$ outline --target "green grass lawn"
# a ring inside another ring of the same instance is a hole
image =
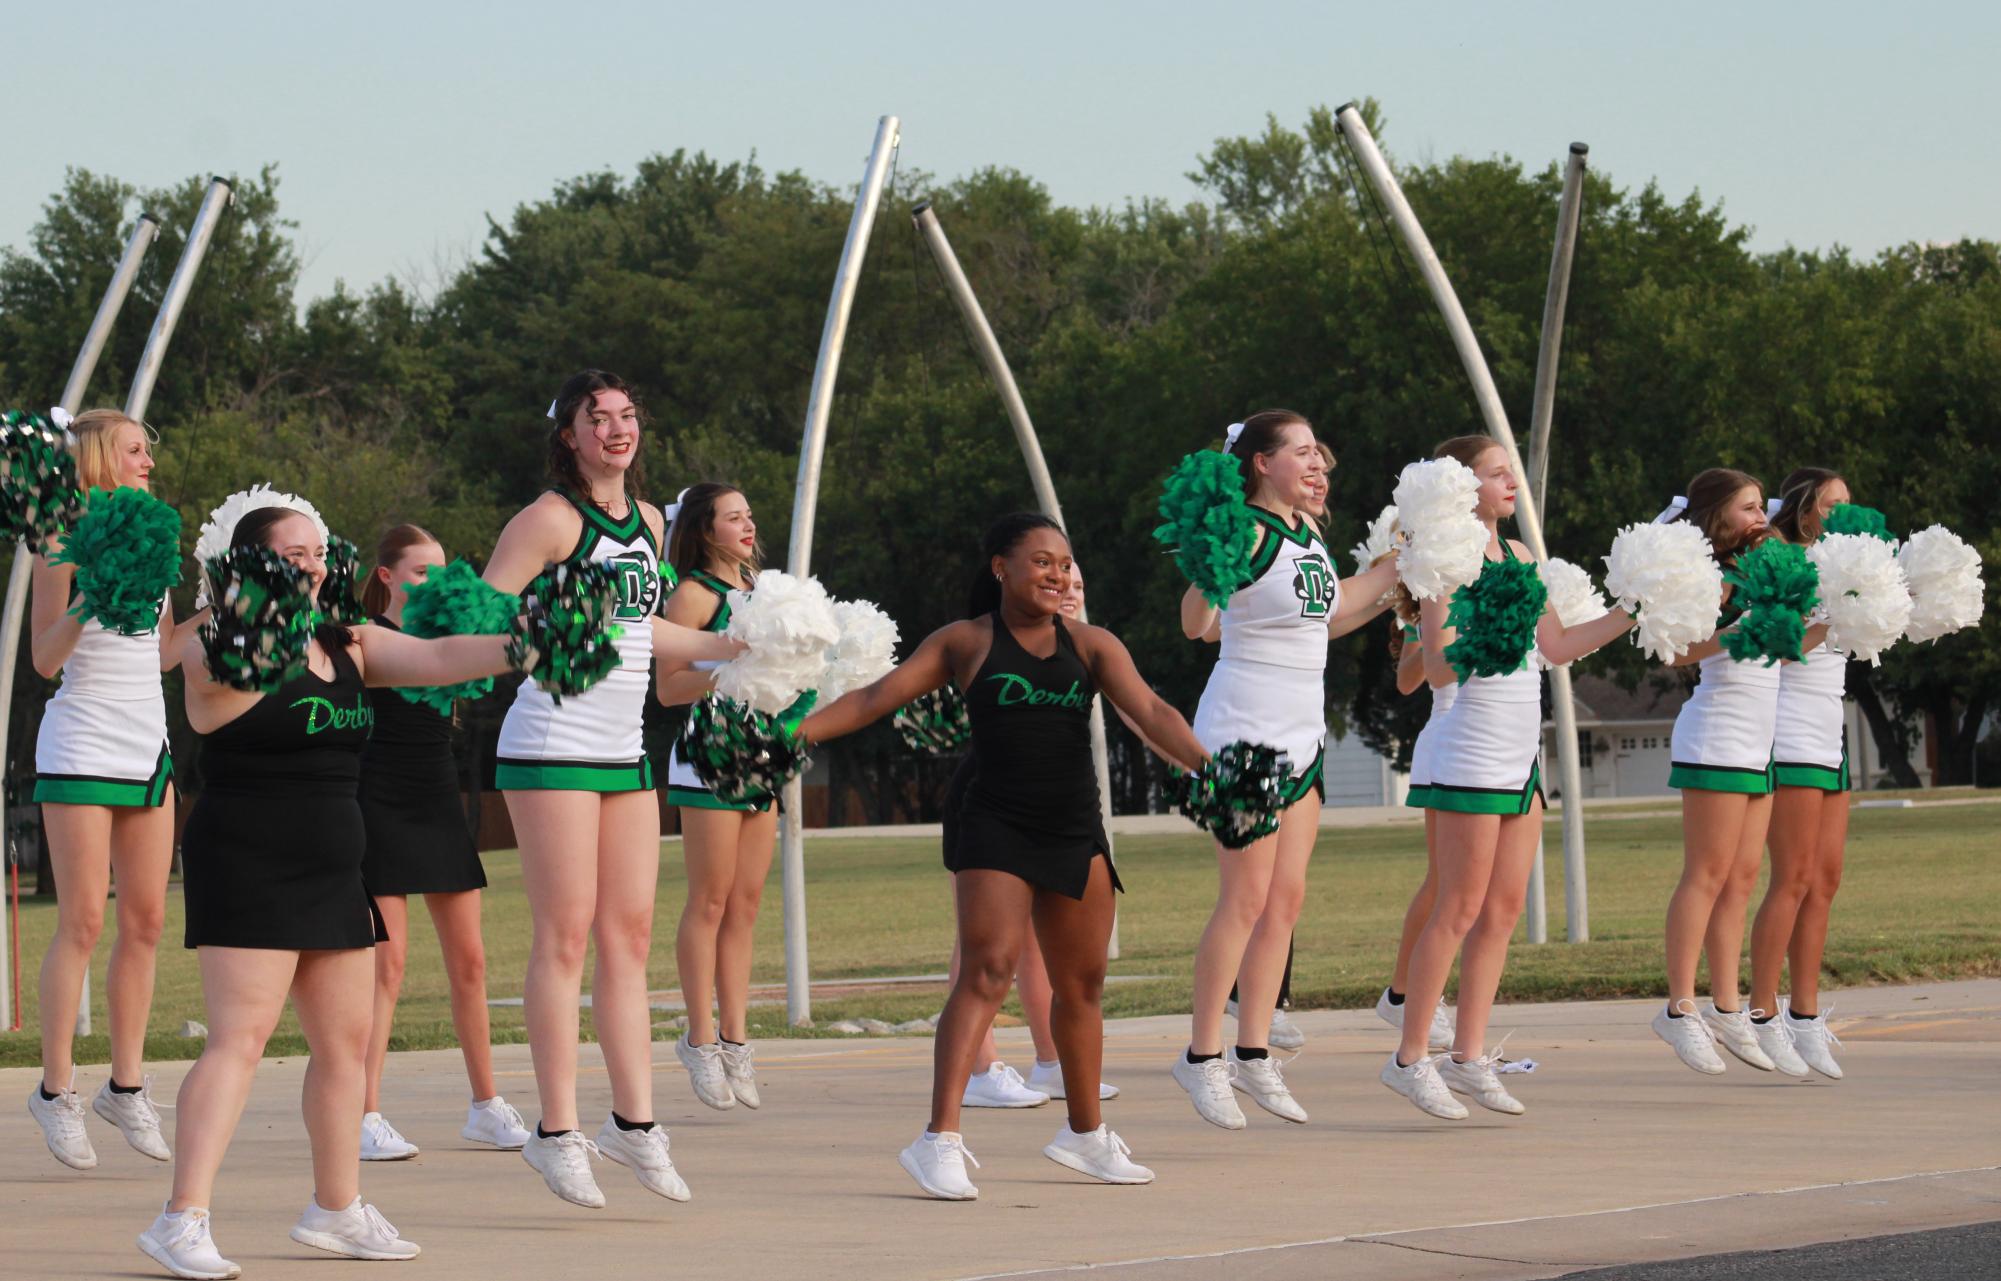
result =
[[[1826,958],[1827,984],[1845,985],[2001,974],[2001,807],[1991,802],[1900,810],[1857,810]],[[816,979],[943,972],[951,941],[947,876],[939,865],[935,840],[826,839],[808,842],[809,919]],[[1665,904],[1680,867],[1680,819],[1665,817],[1598,822],[1590,826],[1591,943],[1515,948],[1503,987],[1502,1000],[1662,996],[1660,933]],[[1307,1007],[1371,1005],[1388,974],[1402,912],[1422,873],[1422,835],[1415,823],[1323,832],[1297,940],[1295,1003]],[[1193,950],[1214,899],[1213,847],[1192,835],[1120,840],[1124,895],[1115,974],[1161,976],[1151,981],[1116,984],[1106,993],[1108,1015],[1156,1014],[1185,1010]],[[517,859],[505,852],[487,855],[486,935],[492,996],[518,996],[530,936]],[[181,906],[178,889],[171,896],[147,1056],[161,1059],[190,1058],[197,1046],[177,1035],[184,1019],[204,1019],[193,954],[180,948]],[[445,981],[427,916],[417,909],[395,1048],[431,1048],[453,1044]],[[38,1061],[35,975],[56,916],[53,902],[29,899],[21,910],[25,1031],[0,1035],[0,1065],[26,1065]],[[819,1022],[868,1015],[895,1022],[936,1012],[941,997],[928,989],[820,1000],[813,1011]],[[684,894],[676,841],[665,843],[651,980],[658,989],[677,986],[671,940]],[[758,931],[757,982],[783,981],[776,875]],[[78,1043],[79,1062],[107,1060],[103,987],[107,940],[92,972],[97,1034]],[[1552,939],[1563,935],[1562,867],[1556,824],[1549,831],[1549,914]],[[519,1007],[493,1009],[496,1041],[521,1039]],[[753,1034],[788,1035],[780,1008],[753,1009]],[[289,1014],[270,1052],[297,1053],[302,1044]]]

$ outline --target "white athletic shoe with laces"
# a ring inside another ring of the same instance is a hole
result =
[[[925,1193],[940,1200],[975,1200],[979,1190],[971,1183],[966,1171],[969,1162],[976,1168],[980,1165],[965,1144],[962,1135],[956,1132],[926,1132],[899,1154],[899,1163]]]
[[[1044,1062],[1038,1059],[1034,1064],[1026,1082],[1028,1089],[1046,1094],[1052,1100],[1061,1100],[1067,1098],[1059,1062]],[[1099,1087],[1099,1101],[1109,1101],[1120,1096],[1120,1088],[1101,1080]]]
[[[161,1118],[150,1094],[151,1078],[147,1076],[138,1090],[130,1092],[114,1091],[108,1079],[92,1100],[92,1111],[119,1129],[131,1147],[149,1158],[163,1162],[171,1160],[171,1152],[161,1132]]]
[[[1830,1006],[1813,1019],[1796,1018],[1791,1014],[1788,1001],[1782,1014],[1772,1023],[1784,1023],[1800,1058],[1814,1071],[1833,1080],[1842,1080],[1843,1071],[1831,1055],[1831,1047],[1841,1043],[1826,1022],[1834,1007]]]
[[[1802,1079],[1810,1074],[1810,1070],[1797,1051],[1787,1019],[1781,1016],[1767,1018],[1762,1022],[1752,1021],[1752,1028],[1760,1047],[1773,1062],[1775,1071],[1786,1076]],[[1764,1017],[1764,1011],[1751,1011],[1754,1016]]]
[[[631,1169],[642,1187],[670,1200],[684,1202],[691,1200],[691,1191],[674,1166],[669,1153],[669,1140],[666,1130],[656,1123],[643,1130],[626,1130],[619,1127],[615,1119],[608,1117],[595,1138],[597,1149],[605,1158]]]
[[[1172,1068],[1173,1077],[1189,1095],[1199,1115],[1206,1121],[1225,1129],[1238,1130],[1246,1128],[1247,1122],[1234,1096],[1231,1081],[1237,1066],[1220,1057],[1191,1064],[1184,1053],[1177,1055]]]
[[[762,1105],[753,1062],[753,1049],[749,1043],[735,1044],[719,1041],[722,1065],[727,1083],[736,1100],[747,1108],[756,1109]]]
[[[360,1159],[364,1161],[395,1161],[409,1159],[419,1154],[420,1149],[406,1139],[378,1112],[369,1112],[364,1115],[361,1128]]]
[[[1150,1183],[1156,1178],[1153,1171],[1132,1161],[1128,1144],[1102,1124],[1091,1132],[1080,1134],[1065,1126],[1043,1150],[1045,1156],[1063,1166],[1107,1183],[1132,1185]]]
[[[1527,1108],[1506,1090],[1499,1080],[1495,1068],[1499,1051],[1493,1051],[1471,1060],[1459,1061],[1447,1056],[1437,1065],[1439,1078],[1450,1091],[1470,1097],[1483,1108],[1508,1115],[1522,1115]]]
[[[229,1281],[240,1276],[241,1270],[237,1264],[222,1257],[212,1239],[209,1210],[193,1207],[178,1213],[161,1212],[150,1227],[136,1238],[139,1248],[174,1276],[192,1281]]]
[[[358,1196],[341,1210],[326,1210],[312,1200],[290,1232],[291,1238],[300,1244],[350,1258],[375,1261],[397,1261],[415,1258],[422,1252],[416,1243],[401,1239],[397,1229],[371,1204],[364,1204]]]
[[[1468,1110],[1453,1097],[1441,1078],[1434,1057],[1423,1057],[1409,1065],[1400,1065],[1394,1051],[1379,1075],[1379,1081],[1406,1098],[1422,1111],[1439,1118],[1454,1120],[1465,1119],[1469,1114]]]
[[[1711,1031],[1699,1013],[1694,1002],[1685,998],[1680,1003],[1685,1009],[1678,1011],[1679,1017],[1673,1017],[1666,1005],[1653,1019],[1651,1025],[1653,1031],[1672,1048],[1685,1065],[1698,1072],[1711,1075],[1722,1074],[1726,1069],[1723,1061],[1716,1052]]]
[[[84,1105],[74,1089],[74,1072],[71,1084],[57,1092],[53,1099],[44,1098],[39,1080],[31,1089],[27,1108],[40,1127],[49,1151],[63,1164],[77,1170],[89,1170],[97,1167],[97,1157],[86,1133]]]
[[[460,1136],[469,1141],[493,1146],[502,1150],[520,1150],[525,1146],[531,1134],[521,1114],[501,1096],[496,1095],[486,1100],[475,1100],[469,1104],[466,1122]]]
[[[1293,1098],[1283,1079],[1279,1060],[1269,1056],[1263,1058],[1237,1059],[1231,1084],[1236,1090],[1248,1095],[1263,1109],[1290,1122],[1304,1124],[1309,1120],[1306,1110]]]
[[[1748,1012],[1742,1009],[1724,1013],[1712,1003],[1702,1016],[1716,1042],[1741,1061],[1758,1070],[1771,1071],[1775,1069],[1775,1062],[1761,1047]]]
[[[1442,1000],[1434,1009],[1427,1036],[1429,1048],[1449,1048],[1454,1041],[1456,1032],[1453,1011]],[[1405,1004],[1394,1004],[1389,1001],[1390,989],[1386,987],[1374,1007],[1379,1018],[1393,1028],[1402,1029]]]
[[[723,1056],[720,1042],[699,1046],[692,1045],[685,1034],[675,1042],[675,1053],[690,1075],[691,1084],[698,1099],[709,1107],[721,1110],[733,1109],[737,1104],[737,1099],[731,1088],[722,1062]]]
[[[1290,1019],[1286,1010],[1281,1006],[1274,1009],[1267,1035],[1267,1044],[1273,1048],[1294,1051],[1303,1048],[1306,1040],[1305,1034]],[[1239,1019],[1239,1003],[1234,997],[1226,1000],[1226,1012],[1232,1019]]]
[[[547,1137],[531,1131],[530,1139],[521,1150],[525,1161],[541,1174],[549,1190],[564,1200],[586,1208],[604,1208],[606,1200],[595,1180],[591,1165],[592,1158],[600,1155],[598,1147],[580,1132],[573,1130]]]
[[[1046,1104],[1051,1096],[1045,1092],[1030,1088],[1016,1070],[997,1059],[983,1072],[972,1074],[962,1095],[962,1107],[1017,1109],[1037,1107]]]

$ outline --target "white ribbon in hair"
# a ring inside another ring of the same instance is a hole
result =
[[[73,449],[76,444],[76,439],[71,429],[75,418],[64,406],[54,406],[49,409],[48,418],[55,429],[63,433],[66,444]]]
[[[1653,523],[1658,524],[1665,524],[1670,523],[1679,518],[1686,510],[1688,506],[1688,500],[1686,496],[1676,495],[1668,506],[1656,517]]]
[[[1768,521],[1774,519],[1785,504],[1785,500],[1781,498],[1771,498],[1766,501],[1766,515]]]
[[[661,510],[665,521],[671,523],[677,519],[686,495],[689,491],[686,487],[678,493],[675,501]]]
[[[546,417],[552,420],[557,419],[557,413],[558,401],[553,398],[546,412]]]
[[[1225,452],[1233,450],[1246,425],[1242,422],[1231,423],[1226,429],[1225,438]]]

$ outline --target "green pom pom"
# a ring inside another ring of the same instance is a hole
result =
[[[356,545],[341,536],[334,535],[329,538],[325,575],[318,596],[322,621],[348,627],[360,626],[370,619],[359,603],[356,587],[359,557]]]
[[[734,804],[757,802],[776,795],[789,780],[805,770],[811,753],[798,734],[799,726],[816,701],[817,692],[808,690],[778,715],[764,713],[723,695],[712,694],[693,705],[681,739],[681,752],[700,779],[721,799]]]
[[[914,751],[935,756],[944,756],[960,752],[970,741],[971,729],[967,704],[955,685],[948,685],[922,696],[896,711],[892,722],[907,747]]]
[[[559,705],[563,696],[583,694],[620,666],[621,657],[614,643],[622,629],[610,621],[620,601],[616,573],[605,563],[551,563],[522,591],[520,608],[510,626],[507,659],[516,670],[524,671]]]
[[[1767,667],[1782,660],[1801,660],[1806,616],[1818,602],[1818,571],[1807,558],[1803,548],[1770,537],[1738,558],[1736,566],[1725,573],[1724,580],[1734,588],[1731,604],[1742,611],[1735,628],[1722,634],[1721,642],[1726,652],[1737,662],[1763,658]]]
[[[141,636],[157,630],[164,594],[182,580],[179,549],[180,517],[176,509],[141,489],[122,487],[109,491],[93,489],[84,511],[65,536],[62,550],[49,558],[52,564],[74,564],[79,599],[71,612],[86,622],[95,617],[104,628],[128,636]]]
[[[1490,677],[1507,675],[1523,668],[1535,642],[1535,631],[1547,605],[1547,589],[1533,561],[1508,559],[1487,562],[1477,579],[1455,591],[1448,610],[1448,624],[1456,629],[1455,640],[1444,649],[1444,656],[1462,683],[1473,676]]]
[[[71,525],[81,513],[83,497],[78,487],[75,461],[64,436],[39,415],[8,410],[0,416],[0,537],[10,542],[23,538],[38,547]]]
[[[1853,534],[1870,536],[1894,544],[1897,540],[1888,528],[1886,518],[1879,510],[1869,507],[1844,503],[1833,506],[1822,523],[1822,534]]]
[[[207,561],[205,567],[214,604],[199,633],[210,674],[219,683],[248,692],[271,693],[306,669],[308,644],[316,618],[304,573],[266,547],[234,548]]]
[[[458,635],[506,635],[521,607],[520,598],[487,585],[470,564],[461,559],[430,571],[424,580],[407,586],[402,628],[411,635],[427,639]],[[412,703],[433,708],[442,715],[451,716],[455,700],[480,698],[492,691],[493,679],[483,678],[450,685],[398,688],[397,693]]]
[[[1253,580],[1249,563],[1257,541],[1257,526],[1244,497],[1241,471],[1235,456],[1207,450],[1186,455],[1168,478],[1157,509],[1165,523],[1154,529],[1153,538],[1174,550],[1178,568],[1213,607],[1223,607],[1233,593]]]
[[[1223,745],[1198,772],[1180,776],[1175,803],[1180,812],[1211,833],[1227,849],[1241,849],[1278,830],[1282,815],[1284,788],[1290,777],[1289,757],[1281,751],[1265,745],[1238,741]]]

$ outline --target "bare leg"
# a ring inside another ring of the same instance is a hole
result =
[[[380,1087],[393,1025],[393,1019],[405,973],[408,943],[408,921],[407,898],[399,895],[377,895],[375,901],[384,921],[387,940],[373,948],[373,999],[371,1032],[367,1049],[364,1112],[381,1112]]]
[[[972,1074],[985,1073],[1000,1057],[990,1021],[978,1047],[971,1069]],[[948,1000],[950,988],[956,986],[961,970],[961,950],[959,941],[955,938],[948,966]],[[956,879],[955,875],[955,902],[956,898]]]
[[[1248,940],[1238,972],[1239,1001],[1237,1043],[1244,1048],[1265,1048],[1290,954],[1292,936],[1303,904],[1307,869],[1317,837],[1321,806],[1318,794],[1311,792],[1284,812],[1277,838],[1277,851],[1267,889],[1265,905]]]
[[[197,951],[209,1031],[202,1053],[179,1087],[175,1120],[173,1177],[168,1212],[211,1206],[215,1180],[246,1103],[262,1051],[283,1010],[300,957],[297,952],[201,946]],[[358,1142],[358,1113],[350,1135]]]
[[[599,794],[573,791],[511,791],[504,793],[520,846],[524,891],[531,911],[532,939],[524,986],[524,1014],[541,1106],[541,1127],[547,1134],[577,1128],[576,1081],[582,975],[598,893]]]
[[[1107,860],[1094,857],[1082,901],[1045,890],[1034,891],[1033,912],[1036,939],[1045,953],[1053,992],[1051,1026],[1061,1062],[1070,1130],[1086,1134],[1102,1124],[1100,1100],[1104,1038],[1101,1002],[1115,901]]]
[[[1437,887],[1437,865],[1435,827],[1436,811],[1426,809],[1424,813],[1427,851],[1427,872],[1406,911],[1390,984],[1392,990],[1401,994],[1407,991],[1410,957],[1418,937],[1431,914],[1435,902]]]
[[[1776,790],[1768,836],[1772,867],[1767,891],[1757,913],[1752,932],[1752,983],[1750,1008],[1761,1018],[1775,1014],[1790,943],[1794,936],[1796,919],[1811,883],[1817,859],[1825,793],[1813,788],[1782,786]],[[1845,809],[1845,797],[1832,798]]]
[[[498,1094],[493,1072],[486,984],[486,965],[481,926],[481,890],[426,894],[425,900],[441,945],[448,980],[453,1023],[467,1071],[471,1098],[486,1100]]]
[[[747,1026],[755,925],[774,853],[777,817],[775,806],[770,812],[743,814],[737,837],[734,872],[715,943],[715,979],[722,1037],[740,1044],[748,1039]]]
[[[1734,858],[1705,932],[1705,946],[1710,972],[1712,1001],[1720,1011],[1735,1012],[1740,1006],[1738,978],[1749,899],[1755,887],[1772,809],[1772,796],[1750,797]]]
[[[958,1131],[963,1094],[980,1038],[986,1034],[1010,984],[1027,931],[1033,892],[1028,883],[1006,873],[985,869],[970,869],[958,872],[958,925],[961,965],[935,1034],[933,1096],[929,1129],[934,1133]]]
[[[1059,1056],[1058,1046],[1052,1031],[1052,1010],[1053,988],[1038,938],[1032,932],[1022,947],[1015,978],[1015,989],[1023,1008],[1024,1018],[1032,1036],[1035,1058],[1041,1062],[1055,1062]]]
[[[681,811],[682,847],[689,890],[676,933],[676,960],[687,1017],[687,1039],[691,1045],[708,1045],[716,1041],[717,1033],[712,1010],[717,987],[717,963],[720,932],[736,882],[741,835],[745,816],[742,812],[685,807]]]
[[[1438,887],[1434,907],[1412,950],[1405,1010],[1429,1011],[1439,1003],[1459,947],[1479,918],[1494,870],[1500,834],[1501,816],[1440,811],[1436,813]],[[1426,1055],[1430,1020],[1427,1016],[1404,1018],[1397,1061],[1408,1066]],[[1466,998],[1466,979],[1462,973],[1461,1002]]]
[[[58,891],[57,923],[42,964],[38,982],[44,1088],[51,1093],[69,1088],[74,1069],[72,1050],[74,1017],[94,950],[101,935],[109,890],[111,813],[109,807],[46,803],[42,805],[45,837]]]
[[[1522,911],[1542,825],[1543,805],[1537,797],[1527,815],[1501,817],[1487,891],[1472,929],[1466,934],[1460,961],[1460,989],[1453,1057],[1468,1061],[1483,1054],[1492,1009],[1506,960],[1509,943]]]
[[[292,989],[294,1006],[311,1053],[302,1091],[302,1112],[310,1140],[314,1178],[314,1200],[322,1209],[340,1210],[359,1196],[359,1150],[367,1056],[373,1019],[370,978],[372,967],[369,949],[300,952]]]
[[[1712,912],[1738,854],[1750,797],[1742,794],[1691,788],[1682,791],[1684,851],[1684,870],[1669,902],[1665,930],[1665,954],[1670,1009],[1678,1009],[1683,1001],[1693,1004],[1697,969]]]
[[[137,1086],[143,1083],[145,1037],[155,983],[157,947],[164,927],[165,903],[173,850],[173,801],[171,788],[163,805],[155,808],[118,808],[111,811],[110,852],[117,894],[117,933],[109,958],[106,989],[112,1059],[112,1081],[121,1086]]]
[[[1216,846],[1219,875],[1218,900],[1199,943],[1195,961],[1190,1048],[1195,1054],[1216,1054],[1222,1051],[1222,1025],[1230,988],[1235,983],[1247,946],[1265,908],[1279,851],[1280,833],[1275,833],[1238,851]]]
[[[596,947],[592,1016],[610,1079],[614,1110],[626,1120],[644,1124],[653,1121],[651,1015],[647,969],[659,868],[659,810],[651,792],[629,792],[603,797],[598,857],[598,893],[593,931]]]
[[[1845,845],[1850,816],[1846,794],[1828,794],[1822,808],[1818,856],[1808,892],[1797,915],[1790,951],[1791,970],[1790,1009],[1803,1017],[1819,1014],[1818,983],[1831,912],[1831,902],[1838,890],[1845,860]]]

